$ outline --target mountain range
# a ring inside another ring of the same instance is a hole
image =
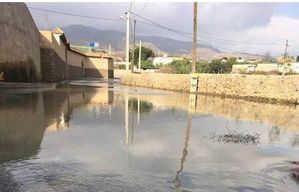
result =
[[[109,43],[111,45],[112,51],[118,54],[123,55],[125,46],[125,33],[120,31],[112,30],[100,30],[95,28],[82,25],[70,25],[62,28],[68,40],[74,45],[88,45],[88,42],[99,42],[99,47],[107,51]],[[157,55],[165,54],[179,56],[190,57],[192,42],[190,41],[185,41],[177,40],[165,37],[154,36],[136,35],[136,41],[142,40],[144,46],[149,47],[154,50]],[[245,53],[229,53],[221,52],[220,50],[213,47],[200,44],[198,44],[198,48],[197,50],[199,59],[211,60],[216,58],[229,57],[241,57],[245,59],[253,58],[260,59],[264,57],[263,55],[256,55]]]

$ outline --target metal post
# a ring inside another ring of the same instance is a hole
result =
[[[108,54],[111,55],[111,44],[109,42],[108,49]]]
[[[138,68],[140,71],[141,67],[141,39],[139,42],[139,55]]]

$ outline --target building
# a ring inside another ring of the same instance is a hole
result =
[[[255,72],[274,73],[283,73],[283,72],[285,69],[287,73],[291,72],[292,73],[299,73],[299,63],[291,63],[285,68],[283,64],[273,63],[261,63],[257,64],[241,64],[233,65],[232,72],[233,73],[248,73]]]
[[[70,46],[70,44],[67,40],[66,36],[60,28],[56,28],[51,31],[40,31],[41,60],[42,72],[43,80],[47,82],[55,81],[59,81],[67,79],[74,79],[87,77],[102,78],[114,78],[113,59],[109,55],[104,52],[84,52],[76,48]]]
[[[175,57],[169,57],[167,56],[169,55],[165,54],[161,57],[154,57],[153,60],[153,65],[160,65],[158,64],[166,65],[170,63],[175,60],[183,60],[183,58]]]
[[[236,62],[239,63],[245,63],[245,60],[240,57],[237,59],[236,58]]]

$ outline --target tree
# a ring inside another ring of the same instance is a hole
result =
[[[156,56],[155,55],[155,54],[152,49],[148,48],[142,46],[141,49],[141,61],[146,61],[148,58]],[[139,47],[136,47],[134,51],[134,65],[137,65],[138,64],[139,56]],[[132,51],[134,50],[130,50],[130,61],[132,61]]]
[[[180,74],[187,74],[191,72],[191,64],[189,60],[185,59],[181,60],[175,60],[168,64],[167,66],[171,68],[173,73]]]
[[[196,71],[200,73],[230,73],[232,69],[232,65],[236,64],[236,58],[232,57],[234,58],[230,58],[225,62],[223,62],[219,59],[212,60],[211,62],[203,61],[201,61],[197,62],[196,67]]]
[[[196,64],[196,72],[201,73],[208,73],[209,71],[209,63],[206,61],[197,61]]]

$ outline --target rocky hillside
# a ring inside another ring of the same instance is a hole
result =
[[[88,45],[88,42],[92,41],[99,42],[100,48],[106,50],[108,49],[108,45],[111,44],[112,50],[116,53],[120,54],[124,53],[125,41],[125,36],[124,32],[117,31],[113,30],[101,30],[94,28],[86,26],[80,25],[70,25],[62,28],[66,35],[68,39],[70,39],[71,43],[77,45]],[[192,42],[188,41],[182,41],[164,37],[154,36],[137,36],[136,41],[142,40],[145,46],[152,48],[156,54],[161,55],[164,53],[171,55],[190,57]],[[211,60],[217,58],[230,57],[254,58],[258,59],[264,57],[260,55],[255,55],[244,53],[226,53],[219,50],[213,47],[199,44],[198,47],[198,56],[200,59]]]

